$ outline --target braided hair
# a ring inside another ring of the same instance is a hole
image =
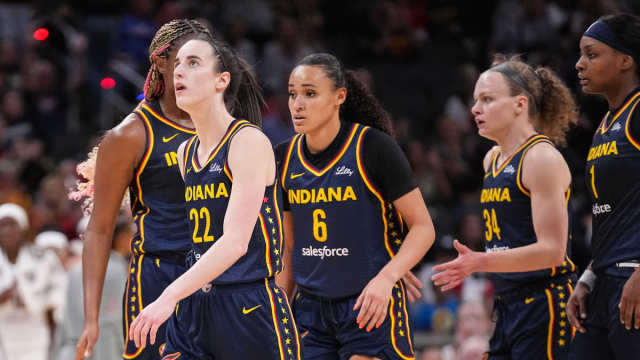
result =
[[[156,33],[149,47],[149,58],[151,65],[145,81],[144,90],[145,99],[149,101],[153,100],[161,96],[164,92],[164,80],[154,60],[156,57],[167,58],[169,52],[176,41],[189,34],[201,35],[212,38],[211,32],[202,24],[196,20],[184,19],[175,19],[163,25]]]

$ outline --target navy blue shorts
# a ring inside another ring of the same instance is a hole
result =
[[[601,359],[636,359],[640,357],[640,330],[627,330],[620,322],[618,305],[620,301],[623,288],[630,274],[626,277],[598,274],[598,279],[593,290],[589,295],[587,302],[587,318],[582,322],[587,334],[576,332],[574,340],[571,346],[571,352],[570,359],[580,360]]]
[[[490,341],[490,349],[485,359],[498,360],[537,360],[544,359],[563,360],[568,358],[570,343],[573,335],[573,331],[566,314],[566,304],[572,292],[575,276],[574,274],[551,280],[546,285],[515,292],[503,297],[497,297],[494,306],[494,312],[497,317],[497,321],[493,336]]]
[[[376,357],[387,360],[396,359],[414,359],[412,337],[406,305],[406,295],[404,285],[401,281],[395,285],[389,306],[389,314],[380,327],[374,328],[369,332],[364,329],[360,329],[356,321],[359,310],[353,312],[353,307],[359,295],[334,300],[317,297],[300,291],[296,294],[293,306],[296,319],[303,345],[303,359],[308,360],[329,360],[348,359],[353,355],[362,355]]]
[[[145,306],[156,300],[166,287],[186,271],[184,264],[184,255],[180,254],[171,257],[167,256],[159,257],[149,254],[143,254],[132,256],[130,262],[129,276],[124,294],[123,303],[124,314],[123,318],[125,351],[122,359],[151,360],[160,359],[165,341],[166,327],[165,323],[158,329],[155,344],[151,345],[148,340],[146,348],[138,349],[133,341],[129,341],[128,337],[130,324]]]
[[[301,352],[298,333],[285,292],[270,278],[244,284],[218,285],[214,286],[208,285],[180,302],[176,308],[175,315],[170,318],[167,331],[167,343],[163,355],[163,360],[229,360],[248,359],[281,360],[301,360]]]

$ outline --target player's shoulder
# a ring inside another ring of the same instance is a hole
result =
[[[106,132],[101,143],[101,146],[106,146],[113,147],[113,150],[126,150],[130,151],[136,149],[140,150],[144,149],[146,142],[146,129],[140,118],[137,114],[132,112],[128,115],[117,125]]]
[[[370,126],[364,126],[362,129],[364,132],[362,140],[362,148],[365,153],[377,153],[393,147],[400,147],[399,145],[393,136],[384,132],[384,131],[378,129]]]
[[[274,148],[274,152],[275,156],[278,161],[282,160],[285,158],[290,147],[295,138],[295,136],[294,136],[290,138],[277,144]]]
[[[248,124],[241,127],[232,134],[231,142],[242,142],[246,144],[251,144],[259,146],[268,145],[271,149],[272,147],[271,143],[269,139],[259,126]]]
[[[485,154],[483,161],[483,167],[485,171],[486,172],[487,172],[491,164],[492,159],[495,155],[496,151],[499,151],[499,146],[495,145]]]
[[[553,144],[545,141],[533,145],[527,150],[522,159],[522,178],[525,185],[530,189],[535,184],[553,184],[557,182],[562,183],[564,188],[569,185],[571,179],[571,175],[567,164],[563,156]]]
[[[562,155],[558,150],[552,143],[545,141],[541,141],[534,144],[528,149],[523,158],[529,165],[543,166],[556,165],[566,163]]]
[[[258,154],[271,154],[269,157],[273,156],[273,148],[269,139],[258,126],[243,126],[243,127],[234,132],[229,142],[229,155],[234,154],[239,152],[239,154],[246,154],[250,153],[254,156],[261,156]]]

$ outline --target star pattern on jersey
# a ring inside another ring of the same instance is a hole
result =
[[[285,303],[282,296],[283,292],[277,287],[273,287],[272,291],[273,291],[280,305],[283,316],[281,320],[282,326],[283,331],[285,336],[283,345],[285,346],[289,360],[294,360],[294,352],[295,348],[292,350],[291,346],[292,342],[292,338],[296,334],[292,332],[295,330],[289,320],[288,316],[290,315],[282,304]]]
[[[397,333],[400,337],[404,337],[406,333],[403,325],[405,321],[403,317],[404,310],[403,306],[403,302],[402,291],[399,285],[396,283],[394,286],[394,290],[391,295],[396,297],[394,304],[396,308],[391,310],[396,312],[397,329]]]
[[[567,339],[565,338],[570,331],[567,331],[567,321],[565,320],[566,316],[566,312],[565,310],[566,306],[566,302],[563,300],[566,296],[563,290],[564,290],[563,286],[555,286],[556,293],[557,298],[561,300],[557,305],[562,309],[559,314],[561,319],[558,323],[559,329],[558,333],[559,337],[557,343],[559,347],[564,347],[567,343]]]
[[[136,263],[141,260],[134,255],[131,259],[131,264],[129,278],[127,282],[127,295],[125,299],[125,309],[128,315],[124,315],[129,317],[130,321],[134,321],[140,311],[137,303],[138,299],[137,292],[137,268]],[[133,253],[137,253],[135,248]]]
[[[277,233],[278,235],[277,226],[278,224],[273,217],[268,215],[272,213],[272,208],[267,205],[264,208],[265,217],[267,221],[265,225],[270,226],[271,234],[271,240],[273,244],[274,248],[273,253],[275,256],[275,261],[276,267],[280,267],[280,260],[281,252],[277,245],[278,245],[278,238]],[[264,197],[266,204],[268,201],[268,197]],[[275,272],[280,272],[277,268]]]

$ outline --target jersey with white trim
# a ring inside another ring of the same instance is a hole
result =
[[[199,142],[197,134],[189,140],[185,148],[185,180],[184,199],[187,204],[187,216],[194,255],[197,261],[225,232],[224,220],[232,189],[233,177],[227,158],[232,139],[243,127],[256,127],[245,120],[233,120],[220,142],[212,151],[206,163],[200,164],[197,157]],[[270,277],[280,272],[282,265],[281,254],[283,245],[282,222],[282,194],[276,179],[273,185],[265,187],[264,198],[249,243],[247,252],[222,274],[215,279],[212,284],[225,284],[249,282]],[[234,229],[226,229],[229,233]]]
[[[144,155],[134,174],[134,178],[129,186],[129,190],[132,213],[137,226],[137,231],[131,243],[131,249],[134,254],[151,253],[159,255],[163,253],[180,252],[186,253],[190,247],[184,200],[182,196],[184,185],[180,175],[177,163],[177,150],[180,144],[195,134],[195,130],[184,127],[170,120],[163,116],[158,101],[151,102],[143,101],[134,111],[144,124],[146,136],[146,145]]]
[[[369,127],[353,123],[346,140],[337,156],[322,169],[317,169],[305,157],[303,150],[305,135],[297,135],[290,142],[280,176],[289,203],[294,225],[294,247],[292,259],[295,283],[309,293],[328,298],[341,298],[359,293],[366,285],[396,253],[406,234],[405,227],[399,213],[391,203],[385,201],[380,193],[373,185],[365,173],[361,153],[361,143]]]
[[[593,223],[592,247],[593,261],[592,267],[597,271],[626,260],[640,259],[640,188],[640,139],[635,139],[631,131],[631,121],[640,121],[640,117],[633,112],[640,101],[640,89],[630,94],[617,111],[608,113],[596,131],[588,154],[586,166],[586,183],[592,203]]]
[[[527,140],[517,151],[498,168],[496,163],[498,156],[498,151],[494,152],[489,168],[485,175],[481,195],[481,201],[482,219],[485,227],[484,235],[485,251],[490,252],[502,251],[532,244],[537,241],[533,223],[530,194],[522,182],[522,162],[527,151],[536,144],[543,142],[553,145],[550,139],[543,135],[534,135]],[[562,266],[534,271],[506,273],[490,273],[490,279],[493,284],[496,294],[500,295],[517,289],[524,286],[575,271],[575,266],[570,259],[570,245],[567,241],[567,254]],[[569,197],[569,191],[567,191],[567,202]]]

